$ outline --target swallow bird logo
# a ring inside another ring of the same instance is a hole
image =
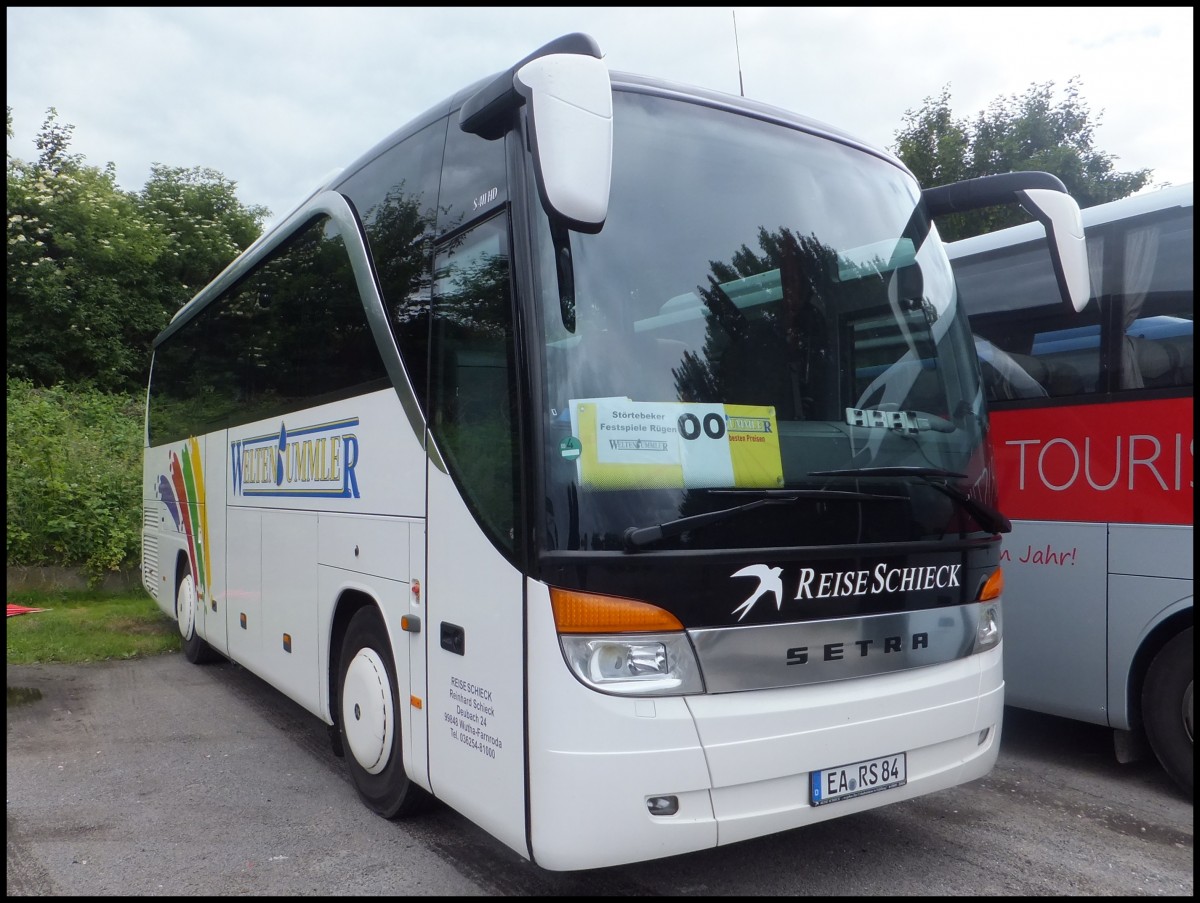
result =
[[[774,593],[778,611],[782,607],[783,589],[781,576],[782,567],[771,567],[761,564],[746,566],[730,576],[735,577],[757,577],[759,581],[758,587],[747,599],[734,609],[733,614],[737,616],[737,620],[742,620],[749,612],[758,599],[769,593]]]

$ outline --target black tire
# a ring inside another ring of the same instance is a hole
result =
[[[1149,744],[1167,773],[1190,798],[1194,794],[1193,720],[1193,685],[1194,679],[1193,628],[1189,627],[1169,641],[1154,658],[1147,673],[1142,695],[1142,719]]]
[[[175,613],[182,640],[182,648],[185,656],[192,664],[206,664],[217,660],[221,657],[211,646],[196,633],[196,620],[200,603],[197,597],[194,579],[191,573],[189,564],[184,562],[176,584]]]
[[[401,710],[393,656],[383,620],[375,607],[365,607],[353,616],[343,640],[339,664],[337,704],[338,727],[351,777],[360,797],[367,807],[384,818],[393,819],[415,814],[427,808],[430,798],[424,790],[411,782],[404,771],[398,714]]]

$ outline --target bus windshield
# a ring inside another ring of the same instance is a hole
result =
[[[664,539],[656,548],[717,548],[911,540],[982,528],[920,479],[854,481],[826,472],[904,467],[950,474],[964,491],[986,500],[987,450],[978,367],[942,244],[919,206],[919,186],[897,166],[855,146],[781,124],[674,99],[615,90],[612,197],[607,224],[598,234],[564,234],[543,223],[538,245],[540,352],[543,356],[544,542],[550,550],[617,550],[627,529],[735,507],[753,499],[826,489],[877,493],[882,505],[899,505],[903,517],[875,507],[863,518],[860,498],[819,497],[805,507],[770,505]]]

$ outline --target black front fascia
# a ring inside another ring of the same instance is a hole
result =
[[[726,552],[543,552],[539,577],[552,586],[629,598],[655,604],[677,616],[686,629],[771,624],[921,610],[960,605],[974,601],[982,584],[998,566],[1001,547],[1000,536],[868,546],[733,550]]]

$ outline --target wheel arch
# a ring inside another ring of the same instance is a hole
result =
[[[1177,635],[1193,625],[1193,609],[1190,596],[1187,606],[1173,613],[1154,626],[1142,640],[1133,658],[1126,680],[1126,701],[1130,715],[1131,726],[1139,732],[1144,732],[1141,701],[1143,688],[1151,663],[1166,644]]]

